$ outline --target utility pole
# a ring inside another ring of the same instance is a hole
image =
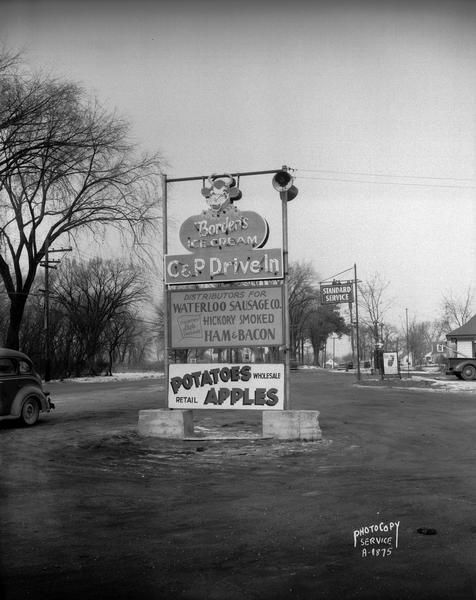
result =
[[[409,378],[409,359],[410,355],[409,350],[409,340],[408,319],[408,308],[405,308],[406,316],[406,340],[407,360],[407,378]]]
[[[284,276],[283,283],[283,288],[284,292],[283,299],[283,313],[284,345],[285,389],[284,402],[284,408],[289,410],[290,404],[290,366],[291,350],[289,304],[289,282],[288,247],[288,218],[287,214],[288,192],[283,190],[280,194],[282,212],[282,238],[283,260],[283,272]],[[283,171],[287,171],[286,167],[283,167]]]
[[[355,294],[355,321],[356,329],[357,363],[357,378],[359,382],[361,378],[360,359],[360,350],[359,327],[358,304],[358,290],[357,267],[355,262],[354,265],[354,272]]]
[[[357,364],[356,363],[355,356],[354,330],[354,328],[355,324],[353,320],[353,313],[352,302],[349,302],[348,307],[349,307],[350,321],[350,339],[351,343],[352,361],[353,365]]]
[[[50,292],[49,273],[50,269],[56,269],[60,260],[56,259],[49,259],[49,252],[65,252],[72,251],[72,248],[49,249],[49,237],[47,237],[45,243],[45,254],[44,261],[40,262],[40,266],[44,267],[45,271],[45,289],[43,290],[45,295],[44,306],[44,321],[45,343],[45,371],[44,378],[47,383],[51,378],[51,343],[50,320],[50,305],[49,301],[50,297]]]
[[[352,355],[352,362],[354,365],[355,359],[355,347],[356,349],[357,373],[357,379],[361,380],[360,355],[359,322],[358,303],[358,289],[357,266],[355,262],[353,267],[354,277],[352,280],[347,280],[343,282],[335,278],[342,274],[352,270],[352,268],[347,269],[321,282],[321,286],[326,281],[330,281],[332,278],[332,286],[349,285],[351,284],[354,290],[355,314],[355,322],[353,321],[352,302],[349,302],[350,322],[350,332]],[[355,343],[354,340],[354,326],[355,328]],[[321,295],[323,288],[321,288]],[[344,290],[347,292],[350,290]],[[340,301],[335,303],[341,303]]]

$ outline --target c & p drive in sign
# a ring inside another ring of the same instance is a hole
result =
[[[169,292],[170,340],[170,348],[231,347],[244,347],[282,345],[284,342],[282,313],[283,309],[283,286],[257,286],[245,288],[240,287],[200,290],[194,289]]]
[[[281,249],[259,249],[245,250],[215,249],[211,255],[203,250],[194,254],[166,255],[164,259],[165,281],[167,285],[176,285],[241,281],[279,279],[283,279],[283,258]]]
[[[172,409],[217,409],[284,410],[284,364],[225,364],[211,363],[209,364],[169,364],[168,399],[168,407]]]

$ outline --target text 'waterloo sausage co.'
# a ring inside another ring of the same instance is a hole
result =
[[[274,286],[257,286],[250,288],[234,288],[200,291],[196,290],[174,291],[170,292],[171,346],[175,348],[214,347],[239,347],[280,345],[284,343],[282,322],[283,290],[282,285]]]

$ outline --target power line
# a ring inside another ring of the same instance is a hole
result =
[[[408,175],[404,175],[392,173],[384,173],[386,174],[378,173],[365,172],[343,171],[334,170],[312,169],[295,169],[303,172],[322,173],[327,173],[344,175],[359,176],[384,177],[391,177],[411,179],[427,179],[431,180],[454,181],[466,181],[476,183],[476,179],[472,178],[439,177],[430,176]]]
[[[476,189],[476,185],[473,186],[469,185],[466,186],[450,185],[433,184],[429,183],[414,183],[407,182],[377,181],[334,178],[316,177],[297,176],[296,179],[303,179],[347,183],[368,184],[383,185],[410,186],[436,188],[465,189],[467,190]]]
[[[348,272],[349,271],[353,270],[353,267],[349,268],[336,274],[321,281],[320,283],[323,283],[335,278],[340,275]]]

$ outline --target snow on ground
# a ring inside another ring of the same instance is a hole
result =
[[[90,376],[62,380],[73,383],[97,383],[119,381],[133,381],[147,379],[160,379],[164,377],[164,372],[148,371],[146,372],[135,372],[115,373],[111,376]]]
[[[431,381],[431,388],[425,388],[433,391],[448,392],[467,392],[476,394],[476,381],[465,381],[449,379],[448,380],[442,379],[435,379],[419,376],[412,376],[411,379],[415,381]],[[405,388],[409,390],[413,388]]]
[[[440,392],[467,393],[476,394],[476,381],[464,381],[451,378],[445,379],[443,374],[436,377],[431,377],[426,373],[422,371],[420,376],[417,372],[413,372],[408,380],[406,372],[402,372],[402,380],[395,379],[392,387],[399,387],[399,381],[405,382],[403,389],[408,390],[419,390]],[[331,370],[325,369],[329,372],[337,375],[346,373],[347,374],[351,373],[355,374],[356,370],[343,371],[345,370]],[[361,374],[371,374],[371,369],[361,369]],[[415,388],[408,384],[409,379],[415,382]],[[424,387],[417,385],[422,382],[428,384]],[[380,381],[377,376],[374,381]]]
[[[408,390],[415,391],[427,391],[451,393],[467,393],[476,395],[476,381],[465,381],[439,378],[439,379],[415,375],[408,377],[404,376],[400,379],[396,378],[392,380],[386,379],[382,381],[378,378],[371,378],[363,381],[358,385],[365,386],[365,382],[386,385],[394,389]],[[411,386],[412,382],[414,382],[415,386]]]
[[[414,388],[406,384],[404,389],[420,390],[440,392],[469,393],[476,394],[476,381],[464,381],[453,379],[432,378],[427,376],[411,375],[410,380],[417,384]],[[118,381],[132,381],[148,379],[164,379],[164,373],[156,371],[149,371],[145,372],[137,372],[115,373],[111,376],[90,376],[63,380],[73,383],[96,383]],[[311,366],[300,366],[298,370],[319,370],[319,367]],[[337,374],[346,373],[346,371],[328,370],[327,368],[326,371]],[[426,382],[429,384],[423,388],[418,385],[418,382]],[[370,370],[362,369],[361,374],[370,373]],[[395,379],[395,387],[398,387],[399,379]],[[403,381],[408,382],[406,374]],[[352,370],[346,374],[353,373]]]

